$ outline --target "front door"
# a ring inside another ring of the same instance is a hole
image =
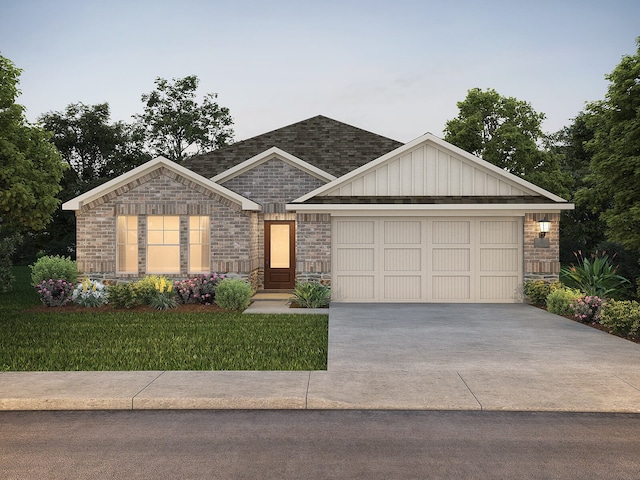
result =
[[[295,286],[295,221],[265,221],[265,276],[264,289],[293,289]]]

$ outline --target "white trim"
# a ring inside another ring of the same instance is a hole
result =
[[[210,180],[195,173],[182,166],[163,157],[158,157],[85,193],[66,202],[62,206],[62,210],[80,210],[81,207],[159,168],[164,167],[212,191],[229,200],[242,206],[243,210],[249,210],[260,211],[262,206],[222,186],[215,183]]]
[[[370,215],[370,212],[384,212],[388,215],[416,214],[421,211],[424,215],[432,212],[448,212],[452,213],[462,211],[476,212],[481,211],[513,211],[543,213],[559,213],[563,210],[573,210],[575,206],[571,203],[559,204],[542,203],[542,204],[420,204],[286,204],[286,211],[292,211],[310,213],[320,213],[343,214],[342,212],[350,212],[355,215]]]
[[[496,166],[453,145],[437,137],[430,133],[427,133],[356,169],[331,182],[316,189],[298,198],[293,202],[304,202],[312,198],[342,185],[355,177],[375,168],[386,161],[398,156],[426,142],[431,142],[445,149],[449,150],[477,166],[485,169],[507,180],[535,193],[543,196],[557,202],[564,203],[566,200]]]
[[[213,182],[223,182],[231,179],[248,171],[273,158],[277,158],[315,177],[328,183],[338,178],[308,163],[303,160],[276,147],[273,147],[261,153],[260,153],[237,165],[211,178]]]

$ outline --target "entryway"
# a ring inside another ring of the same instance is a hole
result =
[[[275,289],[293,289],[295,285],[295,221],[281,220],[264,222],[264,257],[265,261],[264,270],[264,288],[268,290]]]

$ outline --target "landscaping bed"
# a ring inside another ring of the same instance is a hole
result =
[[[325,370],[327,365],[328,315],[285,315],[263,314],[244,315],[238,312],[227,312],[215,305],[181,304],[177,308],[159,311],[142,304],[129,309],[115,309],[107,305],[94,308],[76,306],[48,307],[40,304],[35,289],[29,285],[28,268],[15,268],[16,281],[14,293],[0,294],[0,371],[52,371],[185,370]]]

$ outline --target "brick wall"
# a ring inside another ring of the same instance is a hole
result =
[[[556,213],[551,214],[537,213],[526,213],[524,220],[524,280],[537,279],[543,279],[552,281],[558,279],[560,269],[559,254],[559,228],[560,214]],[[535,239],[539,237],[539,221],[546,217],[551,222],[550,231],[545,238],[549,240],[549,248],[538,247],[534,246]]]
[[[247,278],[252,270],[252,251],[250,235],[252,220],[255,224],[255,213],[243,211],[239,205],[165,168],[160,168],[96,200],[76,211],[77,223],[77,258],[79,270],[85,273],[99,274],[116,277],[116,215],[138,215],[139,276],[145,275],[146,266],[146,216],[151,215],[179,215],[181,219],[181,248],[180,252],[181,266],[180,276],[187,276],[187,259],[188,255],[187,224],[189,215],[208,215],[211,220],[211,271],[236,273]],[[128,275],[117,275],[124,278]]]
[[[248,171],[222,183],[227,188],[262,205],[264,213],[285,213],[285,204],[325,184],[326,182],[304,172],[292,165],[277,158],[272,158]]]
[[[324,284],[330,285],[331,281],[331,218],[329,214],[297,214],[297,236],[296,277],[297,281],[319,281]]]

